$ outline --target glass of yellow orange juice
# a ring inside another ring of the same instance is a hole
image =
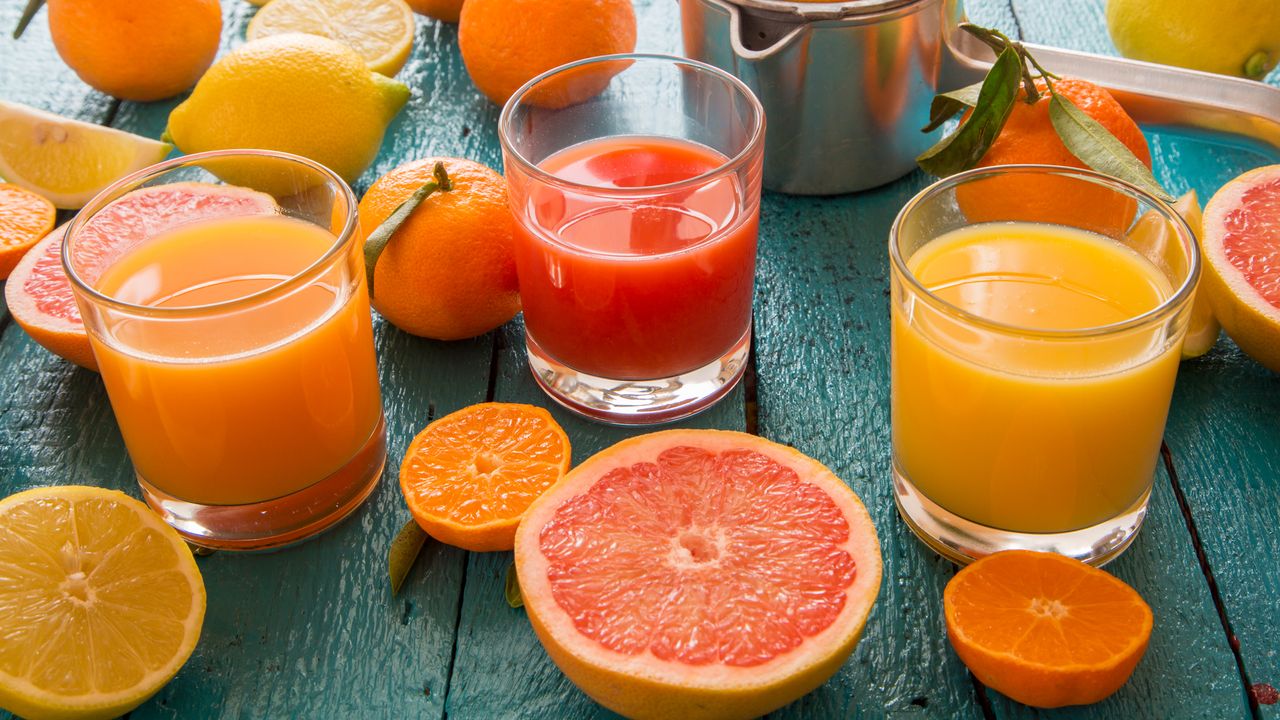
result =
[[[920,538],[943,555],[962,563],[1003,549],[1053,551],[1094,564],[1106,563],[1130,545],[1145,517],[1199,270],[1198,244],[1184,221],[1165,203],[1131,185],[1088,171],[1046,166],[1004,166],[970,171],[947,178],[922,191],[903,208],[891,230],[891,396],[894,492],[901,515]]]
[[[330,170],[301,157],[264,151],[238,150],[196,154],[162,163],[117,182],[84,207],[67,232],[62,255],[115,414],[146,501],[193,544],[224,549],[262,549],[295,542],[325,529],[357,508],[376,486],[385,461],[385,434],[362,253],[357,235],[356,202],[350,188]]]

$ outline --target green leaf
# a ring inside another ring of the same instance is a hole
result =
[[[966,109],[977,105],[982,83],[980,82],[950,92],[938,94],[933,98],[930,109],[930,119],[929,124],[922,128],[921,132],[931,132],[956,114]]]
[[[393,595],[397,594],[420,553],[428,537],[427,533],[421,529],[417,522],[411,519],[402,528],[392,542],[388,554],[388,568]]]
[[[506,574],[504,592],[505,598],[510,607],[515,608],[522,608],[524,604],[516,570],[514,563],[508,567]]]
[[[19,39],[45,0],[28,0],[21,15],[18,23],[11,37],[15,40]]]
[[[1003,128],[1016,101],[1022,70],[1022,59],[1015,49],[1009,48],[1001,52],[982,84],[976,106],[967,120],[956,130],[919,156],[916,161],[926,171],[940,177],[945,177],[975,166],[985,154]]]
[[[1173,202],[1174,198],[1161,187],[1148,168],[1119,140],[1103,126],[1081,110],[1067,97],[1054,93],[1049,102],[1049,118],[1057,134],[1071,153],[1083,163],[1094,170],[1132,184],[1167,202]]]
[[[363,247],[369,295],[374,295],[374,278],[376,263],[395,233],[425,199],[436,191],[450,191],[452,187],[443,163],[438,161],[433,168],[434,178],[426,183],[399,205],[395,209],[367,238]]]

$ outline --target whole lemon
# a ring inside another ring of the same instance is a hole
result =
[[[185,153],[234,148],[255,148],[289,152],[307,157],[327,166],[351,183],[374,161],[388,124],[408,100],[410,92],[406,85],[371,71],[359,55],[345,45],[323,37],[293,33],[253,40],[218,60],[202,78],[189,98],[170,113],[168,132],[175,145]]]
[[[1159,0],[1109,0],[1106,10],[1108,28],[1115,45],[1125,57],[1221,74],[1260,79],[1280,61],[1280,7],[1275,0]]]

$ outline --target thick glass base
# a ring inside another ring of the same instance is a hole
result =
[[[751,335],[749,331],[723,356],[704,366],[677,376],[647,380],[620,380],[604,378],[579,372],[554,360],[543,351],[531,335],[526,334],[528,357],[533,375],[544,391],[556,402],[575,413],[596,421],[623,426],[656,424],[678,420],[707,409],[732,389],[742,377],[748,358]]]
[[[188,542],[201,547],[224,550],[258,550],[275,549],[308,539],[333,526],[361,505],[378,484],[386,459],[386,439],[385,422],[381,417],[374,431],[361,449],[341,468],[317,482],[292,494],[257,503],[244,505],[203,505],[184,501],[168,495],[138,475],[143,495],[150,506]]]
[[[953,562],[963,565],[995,552],[1017,549],[1056,553],[1077,559],[1093,566],[1102,566],[1119,556],[1134,540],[1146,515],[1151,489],[1143,493],[1132,506],[1116,517],[1093,526],[1063,533],[1022,533],[987,527],[967,520],[946,510],[922,494],[905,476],[895,459],[893,470],[894,494],[899,513],[914,533],[931,548]]]

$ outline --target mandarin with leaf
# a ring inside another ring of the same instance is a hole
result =
[[[1033,178],[1024,175],[994,178],[957,187],[957,201],[970,222],[1004,221],[1023,219],[1036,222],[1065,224],[1111,234],[1128,227],[1136,210],[1136,204],[1106,188],[1048,175]],[[978,163],[977,167],[1030,163],[1086,168],[1086,164],[1068,149],[1051,122],[1049,108],[1051,97],[1042,78],[1035,83],[1042,94],[1032,103],[1025,102],[1026,94],[1022,91],[1002,130]],[[1139,127],[1107,90],[1087,81],[1065,77],[1052,81],[1054,91],[1072,101],[1079,109],[1102,125],[1150,170],[1151,158],[1147,143]]]

